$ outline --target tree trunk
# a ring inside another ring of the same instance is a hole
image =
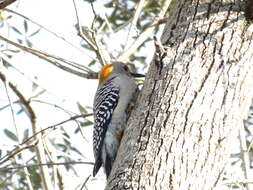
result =
[[[163,44],[168,47],[166,55],[160,62],[152,62],[136,106],[129,121],[109,180],[106,189],[143,189],[204,190],[213,189],[223,171],[228,159],[234,140],[237,136],[238,127],[246,116],[252,96],[253,78],[253,47],[251,26],[245,24],[245,21],[242,2],[238,0],[191,0],[177,0],[173,6],[165,29],[161,39]]]

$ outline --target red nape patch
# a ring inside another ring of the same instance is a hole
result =
[[[113,68],[112,64],[108,64],[104,66],[103,66],[99,74],[99,83],[103,82],[111,73],[113,69]]]

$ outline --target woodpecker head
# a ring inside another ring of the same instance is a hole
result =
[[[102,67],[101,71],[99,73],[99,84],[100,84],[105,80],[119,74],[123,74],[128,75],[128,76],[137,78],[138,77],[145,77],[145,75],[137,73],[130,72],[130,71],[126,64],[125,64],[121,62],[113,62],[112,64],[108,64]]]

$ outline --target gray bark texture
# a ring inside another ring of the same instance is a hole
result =
[[[124,134],[117,157],[107,184],[106,190],[122,190],[126,189],[155,190],[206,190],[213,189],[220,177],[228,160],[234,141],[237,136],[238,128],[247,114],[253,90],[253,58],[252,25],[245,24],[244,3],[238,0],[177,0],[170,10],[170,14],[161,39],[163,45],[167,47],[165,56],[157,62],[152,62],[145,80],[144,85],[135,108],[128,122],[128,126]]]

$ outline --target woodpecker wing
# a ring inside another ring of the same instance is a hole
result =
[[[114,110],[118,103],[119,95],[119,87],[115,86],[112,82],[112,80],[109,80],[104,84],[102,88],[98,89],[98,91],[96,92],[94,108],[94,120],[93,141],[93,147],[95,159],[95,163],[93,171],[93,175],[94,177],[102,165],[101,152],[102,147],[104,138]]]

